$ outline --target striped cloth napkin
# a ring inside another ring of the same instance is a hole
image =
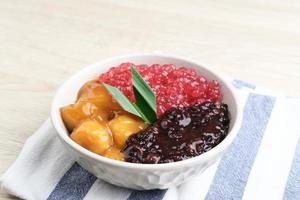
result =
[[[300,110],[300,99],[276,95],[247,83],[235,80],[233,83],[241,97],[244,108],[244,117],[240,131],[233,143],[221,159],[211,167],[188,182],[176,187],[165,190],[135,191],[111,185],[98,179],[77,164],[68,154],[61,144],[49,120],[47,120],[37,132],[27,140],[23,149],[16,161],[1,178],[1,187],[9,193],[24,199],[34,200],[47,199],[61,199],[65,200],[72,199],[136,200],[140,199],[147,200],[210,200],[227,199],[274,200],[280,199],[293,200],[300,199],[300,120],[299,116]]]

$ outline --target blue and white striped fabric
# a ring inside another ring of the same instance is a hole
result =
[[[271,199],[300,200],[300,194],[300,103],[300,99],[276,95],[258,88],[251,84],[236,80],[232,82],[240,94],[244,107],[244,117],[241,128],[235,140],[220,161],[188,182],[177,187],[166,190],[135,191],[111,185],[100,180],[81,167],[69,157],[57,138],[49,120],[31,137],[27,141],[19,157],[1,178],[1,186],[9,193],[25,199],[47,199],[51,200],[58,199],[97,199],[120,200],[198,200],[241,199],[260,200]]]

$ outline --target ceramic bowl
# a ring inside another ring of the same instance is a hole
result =
[[[178,185],[198,174],[203,172],[207,168],[218,160],[229,146],[237,134],[240,125],[242,113],[234,90],[230,84],[222,76],[215,72],[211,68],[202,65],[195,61],[174,56],[153,53],[151,54],[135,54],[111,58],[86,67],[64,82],[57,92],[54,98],[51,109],[51,120],[62,143],[68,151],[77,161],[80,165],[99,178],[117,186],[140,190],[157,189],[163,189]],[[96,154],[82,147],[73,141],[69,136],[68,132],[65,127],[60,114],[60,108],[67,105],[75,102],[78,90],[87,81],[97,78],[99,74],[107,71],[110,67],[118,65],[124,62],[131,62],[137,64],[173,64],[176,66],[187,66],[196,69],[196,71],[208,79],[212,80],[216,80],[220,83],[223,96],[223,102],[228,104],[231,115],[230,131],[224,140],[211,150],[196,157],[177,162],[162,164],[137,164],[113,160]]]

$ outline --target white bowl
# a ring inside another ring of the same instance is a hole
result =
[[[190,178],[202,172],[208,167],[217,161],[232,142],[236,135],[240,126],[242,113],[235,93],[231,85],[223,78],[215,72],[208,68],[197,63],[197,62],[173,56],[158,54],[135,54],[111,58],[86,67],[82,70],[67,80],[58,90],[53,101],[51,111],[51,120],[64,146],[77,161],[80,165],[99,178],[112,184],[138,190],[147,189],[163,189],[178,185],[184,182]],[[196,157],[177,162],[162,164],[137,164],[113,160],[96,154],[82,147],[73,141],[69,136],[68,132],[65,127],[60,114],[60,108],[71,103],[75,102],[78,90],[84,83],[95,78],[100,74],[107,71],[111,67],[124,62],[131,62],[137,64],[152,64],[156,63],[163,64],[173,64],[176,66],[187,66],[195,69],[202,75],[211,80],[216,80],[220,83],[223,96],[223,102],[228,104],[231,115],[230,130],[228,134],[224,140],[210,151]]]

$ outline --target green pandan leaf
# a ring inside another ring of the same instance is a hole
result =
[[[134,106],[138,108],[141,115],[142,115],[146,118],[149,123],[153,123],[157,119],[156,114],[156,99],[154,94],[150,87],[144,80],[134,67],[132,67],[131,70],[133,85],[133,90],[135,98],[135,101]]]
[[[152,123],[156,121],[157,120],[156,109],[156,99],[154,94],[150,87],[144,80],[134,67],[132,67],[131,70],[133,84],[133,88],[135,100],[135,103],[132,104],[127,97],[123,94],[122,94],[120,90],[115,87],[111,86],[107,84],[103,83],[104,86],[109,92],[118,102],[122,107],[122,108],[128,112],[133,114],[141,118],[147,123]]]
[[[113,98],[117,100],[118,102],[122,107],[122,108],[128,112],[133,114],[141,118],[143,118],[142,117],[138,111],[136,109],[125,95],[117,88],[105,83],[103,83],[103,84],[106,89],[113,97]]]

